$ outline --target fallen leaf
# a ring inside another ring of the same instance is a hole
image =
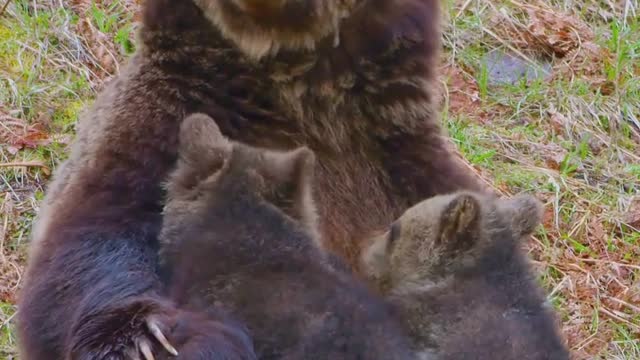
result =
[[[629,225],[635,228],[640,229],[640,196],[633,199],[629,208],[624,216],[624,221]]]
[[[545,161],[546,165],[551,169],[556,170],[560,170],[560,167],[567,157],[568,153],[567,150],[556,144],[550,144],[543,147],[542,152],[542,156]]]
[[[9,142],[10,145],[18,149],[27,148],[35,148],[39,146],[45,146],[50,144],[51,140],[48,134],[42,125],[38,124],[34,124],[27,128],[25,133],[13,138]]]
[[[561,134],[564,133],[566,126],[568,122],[567,118],[562,114],[558,112],[554,109],[552,108],[549,112],[549,119],[550,123],[557,134]]]
[[[529,22],[525,36],[529,41],[532,47],[537,47],[546,52],[561,58],[566,56],[572,51],[581,47],[584,43],[593,41],[595,36],[587,24],[575,16],[555,10],[549,6],[538,2],[535,6],[531,5],[525,5],[525,9],[529,19]]]
[[[591,238],[592,238],[599,241],[605,240],[606,236],[604,229],[601,222],[596,218],[594,217],[590,222],[588,227]]]
[[[18,153],[21,148],[10,145],[5,148],[11,155],[14,155]]]
[[[543,214],[542,221],[543,227],[548,230],[550,229],[554,229],[555,227],[555,215],[553,207],[546,207]]]
[[[615,92],[616,88],[616,86],[614,82],[609,80],[603,79],[597,79],[591,82],[591,88],[603,95],[607,96],[611,95]]]

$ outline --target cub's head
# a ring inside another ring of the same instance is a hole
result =
[[[180,141],[177,165],[167,183],[167,200],[164,212],[163,234],[166,236],[179,235],[185,219],[193,219],[200,216],[206,219],[207,212],[216,207],[227,207],[228,212],[233,212],[234,204],[248,204],[247,206],[266,206],[301,225],[302,229],[314,237],[316,233],[316,213],[312,195],[312,185],[315,162],[314,154],[308,149],[303,147],[287,152],[279,152],[255,148],[231,141],[224,137],[211,117],[199,113],[187,117],[182,123],[179,136]],[[252,221],[242,218],[243,221]]]
[[[491,255],[497,245],[503,251],[515,251],[519,241],[532,233],[541,220],[542,207],[539,201],[530,196],[518,196],[511,199],[500,199],[468,192],[461,192],[456,194],[437,196],[426,200],[409,209],[383,233],[373,238],[368,248],[364,251],[361,259],[364,272],[386,290],[433,285],[449,276],[473,267],[477,264],[479,259]],[[503,261],[504,257],[496,256],[495,262]]]
[[[318,42],[328,37],[332,37],[332,41],[337,38],[340,20],[349,15],[357,3],[363,0],[194,0],[207,17],[222,33],[226,38],[234,42],[238,48],[251,58],[258,59],[266,55],[275,53],[282,49],[288,50],[314,49]]]

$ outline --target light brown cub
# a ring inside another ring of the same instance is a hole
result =
[[[407,210],[385,233],[374,238],[362,257],[363,270],[379,289],[398,309],[413,339],[416,350],[426,358],[445,359],[545,359],[568,359],[568,354],[556,330],[552,314],[546,307],[543,294],[534,281],[534,275],[520,249],[523,239],[532,233],[540,222],[542,205],[532,196],[520,196],[510,199],[500,199],[469,192],[460,192],[451,195],[437,196],[424,201]]]

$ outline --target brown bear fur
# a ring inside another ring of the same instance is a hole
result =
[[[204,115],[192,115],[183,122],[181,133],[180,161],[168,184],[168,200],[165,208],[161,241],[160,260],[171,271],[169,291],[173,299],[181,306],[206,303],[234,314],[246,324],[253,338],[258,359],[411,359],[406,337],[384,303],[347,272],[337,270],[328,264],[324,252],[315,241],[316,225],[315,211],[310,194],[314,163],[313,153],[304,148],[280,153],[229,142],[210,118]]]
[[[436,114],[435,75],[440,44],[438,0],[315,0],[295,1],[207,0],[147,0],[138,51],[80,120],[79,131],[68,160],[56,171],[34,229],[30,258],[20,302],[19,329],[24,359],[61,358],[78,334],[97,319],[108,322],[114,309],[127,314],[138,296],[161,298],[156,268],[157,234],[164,191],[160,185],[175,162],[178,126],[186,114],[199,111],[213,117],[227,137],[253,145],[276,149],[291,149],[305,144],[317,155],[315,190],[321,234],[329,248],[353,266],[359,257],[360,243],[372,230],[381,229],[410,205],[430,196],[465,188],[480,188],[473,175],[457,162],[441,134]],[[133,341],[114,334],[93,345],[91,351],[101,352]],[[238,15],[256,23],[238,27]],[[77,329],[69,322],[77,317]]]
[[[548,309],[542,292],[538,287],[521,248],[522,241],[529,236],[540,222],[542,205],[533,197],[521,196],[510,199],[498,199],[467,192],[429,198],[407,210],[386,232],[376,237],[372,244],[363,254],[363,271],[399,310],[412,337],[417,351],[427,357],[437,359],[480,359],[568,360],[568,354],[555,326],[552,312]]]

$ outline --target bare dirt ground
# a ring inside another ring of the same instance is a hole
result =
[[[640,156],[640,6],[638,0],[550,0],[546,1],[506,0],[445,0],[442,70],[443,120],[455,145],[473,170],[504,195],[531,191],[546,203],[545,221],[528,247],[551,303],[557,309],[564,334],[576,359],[640,359]],[[118,73],[118,65],[135,50],[138,0],[0,0],[0,359],[17,359],[12,321],[24,267],[30,229],[51,172],[65,158],[67,146],[74,135],[77,116],[110,77]]]

